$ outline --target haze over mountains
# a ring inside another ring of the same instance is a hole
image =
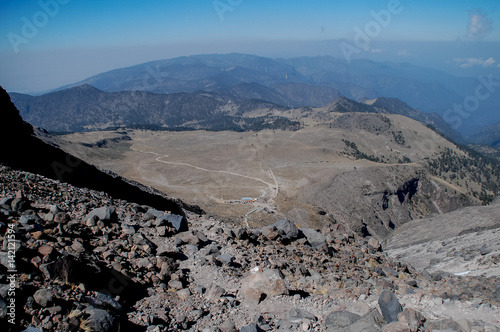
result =
[[[485,77],[476,79],[455,77],[447,73],[406,64],[385,62],[379,63],[367,60],[354,60],[350,63],[329,56],[305,57],[286,59],[273,59],[244,54],[232,54],[222,55],[198,55],[151,62],[114,70],[91,77],[81,82],[61,88],[60,90],[87,84],[105,92],[142,91],[160,94],[185,93],[194,93],[193,98],[200,98],[200,91],[209,92],[211,97],[221,102],[231,101],[236,103],[251,99],[260,100],[291,108],[324,106],[340,95],[357,101],[363,98],[373,99],[380,97],[397,98],[414,108],[426,113],[436,113],[462,134],[470,133],[494,122],[500,121],[500,113],[496,110],[500,101],[500,94],[495,90],[498,83],[493,78]],[[23,116],[37,118],[40,106],[45,113],[50,110],[44,99],[38,107],[38,101],[18,94],[12,94],[13,101],[20,109]],[[478,86],[485,82],[490,84],[481,88],[489,94],[472,108],[462,107],[462,111],[456,111],[455,105],[465,105],[466,97],[473,96]],[[140,98],[138,94],[134,94],[133,98]],[[58,98],[64,95],[50,95]],[[213,108],[213,101],[207,108]],[[69,97],[76,101],[75,97]]]

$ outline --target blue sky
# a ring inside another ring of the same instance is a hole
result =
[[[45,0],[19,1],[0,0],[0,84],[9,91],[28,92],[44,91],[75,82],[107,70],[154,60],[194,54],[240,52],[272,57],[285,57],[321,55],[346,56],[339,47],[340,39],[361,51],[352,56],[380,61],[392,61],[407,62],[443,69],[458,75],[472,76],[485,71],[498,72],[500,60],[500,11],[498,0],[469,1],[461,0],[387,0],[383,1],[365,0],[358,1],[330,0],[307,1],[303,0],[153,0],[149,1]],[[362,50],[355,42],[358,30],[371,33]],[[381,13],[382,23],[377,23],[373,13]]]

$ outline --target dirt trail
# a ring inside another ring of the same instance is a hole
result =
[[[254,177],[241,174],[233,172],[221,170],[213,170],[186,163],[173,162],[169,161],[162,160],[162,158],[167,158],[169,155],[164,155],[162,156],[155,152],[147,151],[143,151],[139,149],[134,148],[135,144],[130,147],[131,150],[139,152],[152,154],[156,156],[155,160],[162,163],[167,164],[182,166],[190,167],[202,171],[226,174],[245,178],[260,182],[268,186],[271,193],[273,193],[272,197],[269,198],[272,199],[276,197],[278,193],[278,187],[279,189],[278,183],[271,168],[269,170],[274,181],[274,184],[267,182],[259,178]]]

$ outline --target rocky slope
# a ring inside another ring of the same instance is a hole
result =
[[[385,251],[392,257],[400,261],[405,261],[421,271],[434,273],[439,271],[463,275],[500,276],[499,256],[500,246],[500,200],[497,200],[484,207],[468,207],[442,215],[420,220],[412,220],[398,229],[384,246]]]
[[[187,220],[168,212],[156,210],[148,206],[115,199],[104,193],[78,188],[37,175],[1,166],[0,171],[0,228],[2,248],[0,255],[0,317],[2,326],[15,329],[8,321],[12,312],[7,306],[12,297],[8,278],[13,275],[8,252],[15,253],[15,299],[16,305],[15,318],[17,326],[47,331],[272,331],[497,331],[500,327],[500,281],[498,277],[474,277],[437,273],[420,273],[409,265],[390,260],[375,239],[363,239],[338,224],[330,224],[321,230],[297,229],[292,222],[284,220],[267,227],[251,229],[231,226],[210,218],[187,212]]]
[[[269,226],[254,228],[235,226],[183,209],[181,205],[164,197],[145,192],[118,178],[110,176],[35,138],[31,127],[22,121],[3,91],[4,112],[1,131],[4,144],[0,169],[0,324],[5,330],[52,331],[289,331],[497,331],[500,327],[500,281],[497,276],[458,276],[447,273],[420,273],[411,266],[388,258],[375,238],[360,238],[353,230],[333,220],[320,230],[296,227],[294,221],[281,220]],[[415,185],[410,184],[383,195],[407,199]],[[58,180],[49,179],[54,175],[54,162],[67,166],[65,176]],[[59,180],[75,182],[76,187]]]

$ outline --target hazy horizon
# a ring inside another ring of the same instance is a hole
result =
[[[296,0],[271,2],[240,0],[191,1],[187,2],[153,1],[142,3],[131,1],[110,2],[88,1],[84,3],[70,0],[41,0],[27,3],[4,1],[0,4],[1,31],[0,54],[3,60],[0,65],[1,85],[9,91],[27,93],[48,91],[106,71],[156,60],[199,54],[245,53],[274,58],[289,58],[301,56],[329,55],[347,60],[364,58],[375,61],[387,61],[405,63],[439,69],[457,76],[500,75],[500,32],[497,28],[500,17],[497,1],[447,1],[441,2],[400,0],[351,2],[347,1],[318,1],[311,3]]]

